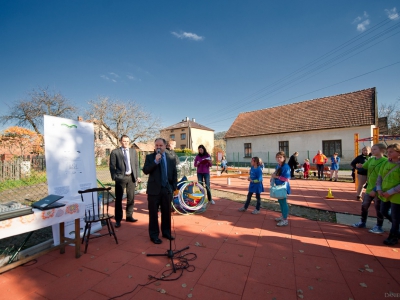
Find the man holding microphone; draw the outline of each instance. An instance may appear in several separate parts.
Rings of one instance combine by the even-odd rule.
[[[163,238],[174,239],[171,234],[171,222],[170,213],[171,203],[173,199],[173,192],[177,187],[177,176],[176,161],[170,156],[166,150],[166,141],[162,138],[157,138],[155,141],[155,152],[147,155],[143,169],[144,174],[149,175],[146,193],[147,193],[148,197],[149,223],[149,235],[152,242],[156,244],[161,244],[162,240],[158,237],[160,232],[158,222],[158,210],[160,207],[161,213],[161,230]]]

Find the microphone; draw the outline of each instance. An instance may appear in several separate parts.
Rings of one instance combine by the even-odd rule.
[[[157,148],[156,151],[157,154],[160,154],[160,150],[161,152],[160,148]]]

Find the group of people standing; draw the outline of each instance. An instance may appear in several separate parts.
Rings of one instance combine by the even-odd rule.
[[[365,228],[368,215],[368,209],[373,201],[377,217],[377,224],[368,232],[380,234],[384,232],[382,228],[385,217],[392,223],[388,238],[384,239],[384,244],[389,245],[393,245],[397,244],[400,237],[400,233],[399,229],[400,223],[400,144],[395,143],[386,147],[384,144],[379,143],[372,146],[371,151],[371,156],[369,156],[368,148],[363,149],[364,162],[355,164],[358,174],[358,178],[362,184],[361,191],[362,193],[362,185],[367,184],[361,207],[361,220],[353,225],[353,227],[360,228]],[[387,157],[384,157],[385,150]],[[366,181],[361,176],[365,176]],[[360,193],[357,197],[361,196]],[[359,173],[361,170],[361,175]]]
[[[312,162],[316,165],[316,169],[318,176],[318,180],[322,180],[324,177],[324,171],[325,165],[328,161],[328,158],[323,154],[321,150],[318,150],[317,154],[313,158]],[[340,159],[337,152],[332,155],[331,159],[330,174],[330,181],[338,181],[338,174]],[[295,170],[299,168],[300,164],[298,161],[298,152],[294,152],[292,156],[289,159],[288,164],[290,168],[291,179],[295,179]],[[308,158],[305,158],[302,166],[303,174],[303,179],[309,179],[310,174],[310,162]]]
[[[359,228],[365,228],[369,208],[373,201],[377,216],[377,223],[369,232],[374,233],[383,233],[382,225],[386,217],[392,224],[388,238],[384,240],[385,245],[396,245],[400,237],[400,144],[395,143],[387,147],[382,144],[375,144],[372,148],[364,147],[361,154],[354,159],[351,164],[357,171],[358,181],[357,198],[362,199],[361,212],[361,220],[352,226]],[[162,243],[159,237],[158,211],[161,210],[161,233],[164,238],[172,240],[170,214],[173,193],[177,188],[177,158],[175,152],[167,148],[167,142],[162,138],[157,138],[154,143],[155,151],[147,156],[142,170],[144,174],[149,175],[147,187],[149,218],[149,235],[152,242],[156,244]],[[134,222],[138,221],[133,216],[135,184],[142,182],[138,174],[139,166],[136,150],[129,147],[129,136],[123,135],[120,140],[121,147],[112,151],[110,157],[110,171],[111,177],[115,182],[115,228],[120,227],[123,216],[122,200],[124,189],[127,195],[126,213],[126,222]],[[278,226],[288,226],[288,210],[287,197],[290,193],[290,179],[294,177],[294,169],[299,166],[297,159],[298,152],[294,153],[286,164],[286,154],[281,151],[276,154],[277,167],[271,177],[271,183],[278,186],[285,185],[286,197],[278,200],[282,215],[276,219]],[[261,198],[260,194],[264,191],[262,170],[264,165],[259,157],[252,157],[248,180],[249,185],[246,203],[238,210],[243,212],[248,209],[253,194],[255,194],[257,202],[252,214],[260,214]],[[199,182],[204,184],[209,202],[215,204],[212,198],[210,186],[210,168],[212,164],[211,157],[204,146],[200,144],[194,165],[197,169],[197,178]],[[320,149],[312,161],[317,165],[318,178],[323,178],[323,167],[327,160]],[[331,180],[337,181],[337,171],[339,167],[340,159],[335,152],[331,158]],[[308,176],[309,162],[307,158],[304,163],[304,176]],[[224,156],[221,165],[224,171],[228,168]],[[366,190],[362,198],[362,190],[366,183]]]

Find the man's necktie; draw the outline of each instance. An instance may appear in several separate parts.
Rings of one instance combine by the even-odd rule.
[[[163,154],[162,157],[160,164],[161,164],[161,185],[164,187],[168,186],[167,185],[167,173],[165,162],[166,164],[165,157]]]
[[[124,149],[124,160],[126,168],[126,173],[130,173],[130,165],[128,159],[128,155],[127,153],[128,149]]]

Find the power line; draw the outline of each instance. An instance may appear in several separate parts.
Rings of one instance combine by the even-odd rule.
[[[345,82],[350,81],[363,76],[376,72],[389,67],[393,66],[397,64],[400,64],[400,60],[396,62],[379,68],[362,74],[352,77],[336,83],[326,86],[298,96],[282,101],[279,102],[282,103],[283,103],[296,99],[315,92],[320,91],[324,89],[329,88],[336,85],[341,84]],[[237,117],[238,116],[234,116],[232,117],[231,117],[212,122],[208,123],[206,123],[207,125],[220,122],[223,121],[229,120]]]
[[[301,82],[305,81],[304,76],[311,74],[326,66],[355,51],[361,47],[363,47],[377,39],[381,38],[385,35],[398,28],[400,24],[396,24],[378,33],[364,41],[341,53],[332,58],[327,61],[320,64],[310,70],[306,70],[324,58],[328,57],[336,53],[340,50],[369,35],[390,22],[392,20],[387,19],[372,27],[369,31],[354,38],[353,38],[314,60],[284,77],[265,87],[243,99],[231,104],[229,109],[223,111],[229,113],[258,100],[270,94],[286,87],[284,90],[288,90],[289,85],[293,85],[295,81],[303,79]],[[376,45],[397,33],[396,33],[386,38],[381,40],[349,57],[352,57]],[[272,90],[264,94],[253,99],[252,98],[271,87]],[[314,76],[348,59],[349,58],[342,60],[326,69],[322,70],[316,74]],[[219,112],[208,114],[205,118],[206,119],[212,118],[215,114],[219,114]],[[303,73],[292,79],[289,79],[298,73]],[[284,83],[284,82],[290,80],[291,81]],[[280,86],[276,84],[281,83]],[[307,77],[311,78],[312,76]]]

